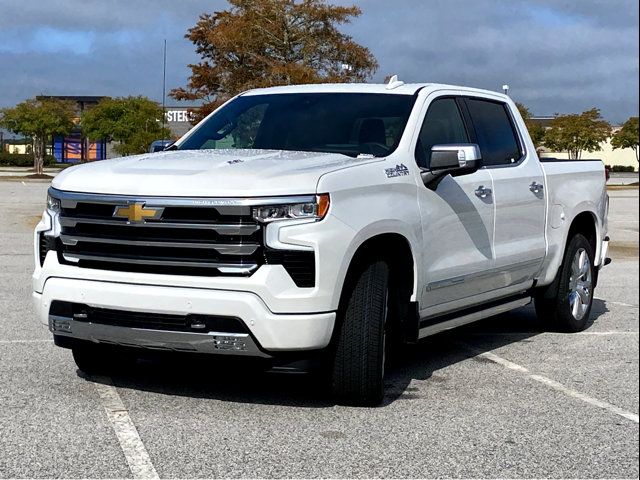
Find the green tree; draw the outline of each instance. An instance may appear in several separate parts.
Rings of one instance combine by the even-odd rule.
[[[144,153],[148,151],[149,146],[154,140],[169,138],[170,134],[168,129],[162,127],[162,108],[156,103],[144,97],[102,98],[98,104],[84,112],[81,121],[84,134],[91,140],[105,139],[118,142],[113,149],[122,156]]]
[[[536,149],[541,148],[544,144],[545,128],[536,122],[532,120],[532,116],[529,109],[522,103],[516,102],[516,105],[524,121],[528,131]]]
[[[600,110],[595,107],[580,114],[574,114],[558,116],[551,122],[551,128],[546,131],[545,136],[545,146],[553,151],[561,152],[566,151],[571,159],[581,159],[583,151],[593,152],[602,150],[601,144],[607,140],[611,135],[611,125],[601,117]]]
[[[33,143],[34,163],[34,170],[36,174],[43,174],[44,159],[46,151],[46,144],[53,136],[69,134],[75,125],[76,108],[73,102],[64,100],[48,98],[33,98],[20,103],[14,107],[0,110],[0,126],[14,132],[31,138]]]
[[[201,15],[196,25],[184,36],[194,43],[201,58],[200,63],[189,65],[192,73],[187,87],[173,89],[169,95],[178,100],[204,100],[204,106],[194,113],[194,120],[199,120],[226,100],[241,92],[252,88],[307,83],[365,81],[377,68],[377,62],[369,50],[353,41],[351,37],[340,32],[337,27],[362,14],[357,6],[345,7],[326,4],[323,0],[229,0],[230,9]]]
[[[614,149],[621,149],[630,148],[634,150],[637,162],[638,161],[639,133],[639,117],[630,117],[613,136],[611,143]]]

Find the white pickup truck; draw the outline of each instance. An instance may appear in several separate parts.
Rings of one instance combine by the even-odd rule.
[[[340,402],[374,405],[382,400],[386,348],[397,342],[413,342],[442,331],[535,302],[538,314],[553,330],[578,331],[587,327],[599,270],[607,263],[607,208],[604,167],[600,161],[540,161],[515,104],[503,94],[463,87],[431,84],[405,84],[395,79],[384,85],[363,84],[291,86],[247,91],[221,106],[165,152],[109,160],[68,168],[54,179],[41,222],[36,226],[33,296],[40,318],[53,333],[56,345],[72,349],[78,368],[89,373],[115,365],[125,351],[148,349],[259,357],[277,365],[310,355],[325,357],[332,392]]]

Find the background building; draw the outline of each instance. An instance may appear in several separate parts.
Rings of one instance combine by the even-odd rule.
[[[117,157],[118,155],[113,148],[113,143],[104,140],[90,141],[83,135],[79,121],[83,112],[95,105],[104,97],[100,96],[40,96],[36,98],[53,98],[73,101],[76,105],[76,120],[78,124],[69,135],[54,137],[47,149],[47,153],[54,156],[59,163],[77,163],[83,161],[93,161]],[[171,139],[176,140],[186,133],[191,127],[189,109],[198,107],[184,106],[166,106],[165,111],[166,126],[171,132]]]
[[[76,106],[76,125],[70,134],[66,136],[57,136],[53,138],[51,143],[48,148],[47,154],[53,155],[58,163],[77,163],[81,161],[88,161],[101,160],[107,158],[106,153],[106,142],[102,140],[92,142],[83,136],[79,121],[84,110],[96,104],[103,97],[99,96],[38,96],[37,99],[44,99],[49,98],[73,101]]]
[[[633,149],[618,149],[614,150],[610,142],[611,138],[605,142],[600,144],[601,151],[589,152],[583,152],[583,159],[593,158],[602,160],[604,164],[610,167],[617,166],[633,167],[635,171],[638,171],[638,162]],[[539,150],[542,157],[551,157],[564,159],[568,158],[568,152],[554,152],[543,148]],[[550,128],[553,117],[532,117],[531,120],[545,128]],[[613,133],[617,132],[622,127],[618,126],[613,126]]]

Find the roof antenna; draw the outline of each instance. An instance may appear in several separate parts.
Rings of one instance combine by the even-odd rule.
[[[391,90],[399,87],[405,84],[404,83],[404,82],[399,80],[397,75],[392,75],[389,79],[385,88],[388,90]]]
[[[504,95],[507,95],[508,97],[510,87],[509,86],[508,84],[504,84],[502,87]]]

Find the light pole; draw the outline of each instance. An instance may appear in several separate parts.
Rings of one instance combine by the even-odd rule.
[[[166,50],[167,44],[166,39],[164,39],[163,58],[163,75],[162,98],[162,126],[163,136],[164,138],[164,133],[166,118],[165,106],[166,88]]]

